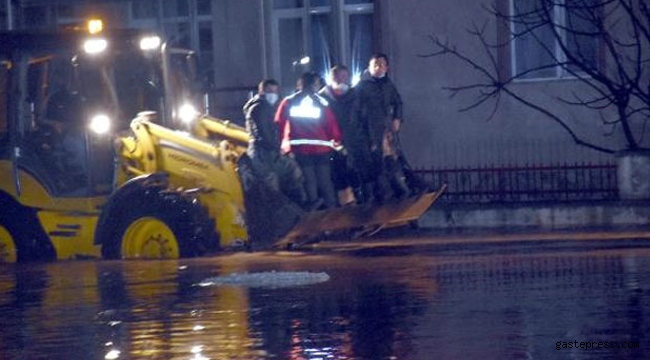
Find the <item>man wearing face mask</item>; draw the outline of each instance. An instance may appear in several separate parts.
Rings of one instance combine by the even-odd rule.
[[[319,95],[323,96],[328,102],[336,118],[343,137],[342,143],[348,153],[355,150],[355,147],[358,143],[354,127],[351,126],[350,115],[353,99],[353,93],[350,89],[350,73],[348,68],[343,65],[336,65],[330,69],[329,77],[329,85],[325,86],[319,91]],[[352,166],[348,166],[349,155],[345,156],[342,154],[338,153],[333,157],[332,172],[334,184],[339,196],[339,205],[345,205],[355,202],[353,187],[358,186],[358,176]]]
[[[402,121],[402,100],[396,88],[387,75],[389,62],[385,54],[379,53],[371,56],[368,68],[362,75],[361,80],[354,88],[355,97],[351,116],[351,120],[359,135],[361,150],[354,158],[363,183],[364,193],[363,201],[382,201],[393,196],[408,196],[407,190],[400,186],[391,186],[390,174],[387,173],[385,158],[392,158],[395,154],[394,144]]]
[[[290,199],[299,204],[306,202],[306,194],[304,189],[301,185],[303,180],[301,171],[297,163],[292,159],[280,153],[280,140],[278,127],[274,120],[279,97],[279,83],[273,79],[267,79],[260,82],[258,86],[258,93],[245,104],[243,108],[246,120],[246,128],[250,136],[247,154],[257,175],[263,177],[265,181],[273,190],[285,193]]]
[[[257,152],[279,152],[279,146],[277,125],[273,121],[273,117],[275,113],[278,97],[279,85],[277,81],[273,79],[267,79],[261,81],[258,86],[258,93],[249,100],[243,107],[244,114],[246,119],[246,128],[250,135],[248,152],[251,157]]]

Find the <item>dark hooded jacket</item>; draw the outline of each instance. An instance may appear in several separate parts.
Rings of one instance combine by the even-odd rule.
[[[362,139],[366,140],[372,150],[381,149],[383,137],[386,130],[390,128],[393,119],[396,118],[402,119],[402,100],[391,80],[386,76],[382,78],[376,78],[371,76],[367,69],[362,76],[361,80],[354,88],[355,95],[351,118],[354,125]]]
[[[249,148],[254,151],[258,150],[275,152],[279,154],[280,148],[280,139],[277,125],[274,121],[276,107],[272,105],[265,99],[264,95],[257,94],[252,98],[243,106],[243,110],[246,120],[246,129],[250,135]]]
[[[319,95],[323,96],[328,102],[330,107],[333,111],[340,129],[343,134],[343,143],[347,146],[352,143],[356,143],[356,137],[354,129],[351,125],[350,117],[354,98],[351,90],[343,94],[337,95],[335,94],[333,89],[329,85],[324,87],[319,91]]]

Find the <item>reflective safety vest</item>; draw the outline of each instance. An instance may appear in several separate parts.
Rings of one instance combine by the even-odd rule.
[[[332,151],[332,141],[341,142],[341,133],[336,119],[326,100],[317,94],[301,91],[286,98],[282,101],[277,111],[275,121],[279,124],[283,152],[293,152],[297,154],[324,154]]]

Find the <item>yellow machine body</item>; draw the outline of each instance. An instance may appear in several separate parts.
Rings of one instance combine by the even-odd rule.
[[[236,162],[240,154],[232,143],[226,140],[214,143],[196,137],[186,132],[174,130],[156,124],[153,115],[143,115],[133,121],[131,126],[134,136],[121,138],[119,177],[124,180],[140,175],[163,172],[169,176],[170,187],[196,191],[202,205],[207,208],[210,215],[213,219],[220,238],[221,246],[225,247],[239,243],[244,243],[248,241],[244,220],[244,206],[242,189],[236,170]]]

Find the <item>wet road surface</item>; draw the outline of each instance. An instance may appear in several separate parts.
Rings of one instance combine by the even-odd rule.
[[[321,243],[311,252],[239,253],[206,258],[175,261],[78,261],[10,266],[0,265],[0,359],[437,359],[640,359],[650,357],[650,242],[646,233],[622,234],[562,234],[552,239],[525,235],[450,236],[446,238],[423,236],[406,239],[384,238],[369,242]],[[277,275],[298,272],[326,273],[330,280],[310,285],[276,287],[258,284],[198,286],[203,280],[223,275],[276,271]]]

